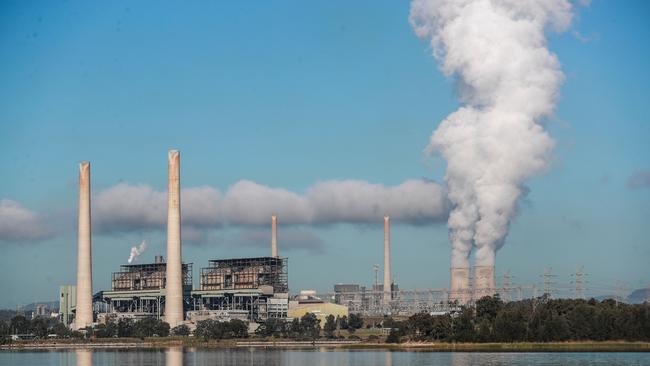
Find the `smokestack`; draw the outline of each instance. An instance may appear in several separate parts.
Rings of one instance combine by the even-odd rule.
[[[93,324],[92,299],[92,272],[91,249],[91,221],[90,198],[90,163],[86,161],[79,163],[79,195],[78,218],[78,246],[76,304],[75,329],[82,329]]]
[[[277,215],[273,213],[272,218],[272,233],[271,252],[271,256],[274,257],[278,257],[277,244]]]
[[[384,303],[385,306],[389,305],[391,298],[391,279],[390,256],[390,219],[388,215],[384,215],[384,282],[383,280]]]
[[[479,299],[485,296],[492,296],[496,293],[495,272],[495,266],[474,266],[474,299]]]
[[[176,326],[182,323],[184,317],[183,304],[182,272],[181,255],[181,225],[180,196],[180,152],[176,150],[170,150],[168,153],[168,212],[167,235],[167,253],[166,276],[165,313],[165,320],[172,327]]]
[[[451,273],[450,292],[448,297],[450,302],[456,301],[462,305],[466,304],[469,300],[471,296],[469,283],[470,281],[470,272],[469,268],[455,267],[457,268],[451,267]]]

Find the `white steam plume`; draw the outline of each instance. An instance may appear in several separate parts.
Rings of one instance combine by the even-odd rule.
[[[144,240],[137,246],[131,247],[131,251],[128,260],[129,265],[131,263],[140,255],[146,250],[147,245],[145,240]]]
[[[477,265],[493,265],[496,251],[503,245],[511,221],[516,213],[517,203],[525,188],[524,181],[547,168],[553,141],[539,123],[542,118],[552,113],[563,77],[557,57],[546,48],[545,28],[550,25],[557,31],[563,31],[569,26],[572,16],[572,6],[567,0],[414,0],[411,5],[410,21],[417,35],[430,40],[434,56],[438,59],[445,74],[457,77],[463,106],[445,119],[433,133],[426,151],[440,153],[448,162],[445,178],[449,191],[449,198],[454,206],[448,220],[452,250],[452,267],[468,267],[468,258],[473,245],[477,248],[476,256]]]

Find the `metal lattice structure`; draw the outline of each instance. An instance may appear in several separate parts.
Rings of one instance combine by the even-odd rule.
[[[128,291],[155,290],[164,289],[166,282],[166,263],[161,263],[139,264],[134,264],[122,265],[119,272],[112,273],[112,291]],[[188,287],[191,289],[193,280],[192,273],[192,263],[185,263],[182,265],[183,273],[183,287]]]
[[[200,286],[201,290],[229,290],[260,289],[266,286],[272,287],[274,293],[284,293],[288,292],[288,279],[287,258],[269,257],[255,257],[253,258],[245,258],[214,260],[209,260],[209,266],[201,269],[201,273]]]
[[[455,311],[460,307],[450,299],[451,291],[446,288],[422,289],[403,290],[396,287],[391,288],[391,300],[387,303],[383,301],[384,293],[381,284],[370,290],[358,285],[348,284],[344,285],[335,285],[335,292],[318,293],[316,296],[326,301],[331,301],[348,307],[351,313],[358,313],[370,317],[388,315],[408,316],[422,312],[437,313]],[[520,300],[524,298],[536,297],[536,289],[534,285],[512,285],[508,283],[506,287],[492,289],[495,293],[499,293],[502,299],[508,297],[514,300]],[[467,304],[472,305],[477,298],[472,298]]]

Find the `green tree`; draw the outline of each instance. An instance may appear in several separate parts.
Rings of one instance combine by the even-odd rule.
[[[194,336],[198,338],[202,338],[205,340],[221,338],[221,334],[217,334],[217,324],[216,326],[217,321],[209,319],[207,320],[199,321],[194,331]]]
[[[454,320],[452,324],[452,340],[459,342],[470,342],[474,341],[476,337],[475,334],[473,315],[474,313],[472,308],[465,307],[461,312]]]
[[[362,328],[363,324],[363,319],[361,315],[352,313],[349,317],[348,322],[348,331],[352,333],[356,331],[358,329]]]
[[[277,318],[269,318],[262,322],[256,330],[255,333],[257,336],[264,337],[287,337],[287,325],[285,321],[281,319]]]
[[[52,328],[52,333],[56,334],[59,337],[63,338],[69,336],[70,332],[70,329],[62,323],[60,322],[55,323]]]
[[[400,339],[399,331],[395,328],[391,328],[390,332],[386,339],[386,343],[400,343],[401,340]]]
[[[46,319],[41,317],[36,317],[31,320],[30,325],[31,331],[36,337],[41,338],[46,338],[48,334],[48,330],[49,328],[48,323]]]
[[[301,334],[301,338],[305,338],[314,340],[319,338],[320,332],[320,321],[315,314],[311,313],[307,313],[301,317],[300,322]]]
[[[10,326],[4,321],[0,321],[0,337],[9,335],[10,333]]]
[[[237,319],[231,319],[230,322],[226,323],[225,324],[227,330],[226,334],[228,338],[248,338],[248,326],[247,322]]]
[[[344,315],[339,319],[338,329],[347,330],[349,327],[348,321],[348,317]]]
[[[103,323],[99,323],[101,324],[96,325],[93,330],[93,334],[98,338],[110,338],[114,336],[111,332],[111,330],[107,330],[107,325]]]
[[[433,325],[430,337],[434,340],[438,341],[449,340],[451,336],[452,332],[452,321],[451,316],[447,315],[440,316],[433,316]]]
[[[30,321],[25,318],[25,317],[21,315],[17,315],[11,319],[10,326],[11,330],[16,334],[27,334],[31,332],[31,326]]]
[[[519,342],[525,340],[526,334],[527,320],[518,309],[510,308],[512,309],[505,309],[497,314],[494,323],[494,341],[509,342]]]
[[[244,338],[248,336],[248,326],[246,322],[237,319],[233,319],[228,322],[221,322],[209,319],[209,320],[200,321],[197,323],[197,327],[194,332],[195,336],[202,338],[205,340],[212,339]]]
[[[486,296],[476,301],[476,316],[479,321],[488,320],[491,324],[494,320],[503,307],[503,303],[500,298],[498,294],[494,296]]]
[[[118,337],[130,337],[134,336],[134,330],[135,332],[133,320],[128,318],[120,318],[117,324],[117,333]]]
[[[425,312],[421,312],[413,315],[407,320],[407,333],[419,340],[425,340],[430,338],[433,330],[433,317],[429,314]]]
[[[155,330],[157,319],[153,318],[144,318],[134,323],[134,330],[133,335],[140,338],[151,337],[155,334]]]
[[[330,314],[326,318],[326,322],[323,327],[325,334],[328,338],[333,338],[335,332],[337,328],[336,322],[334,316]]]
[[[289,327],[290,337],[293,338],[299,338],[302,332],[301,324],[300,323],[300,319],[296,318],[294,318],[291,323]]]
[[[191,332],[190,331],[189,327],[187,325],[181,324],[171,329],[171,334],[174,336],[189,336]]]
[[[163,321],[159,319],[156,323],[154,327],[154,335],[158,335],[160,337],[165,337],[169,336],[170,330],[170,325],[166,322]]]

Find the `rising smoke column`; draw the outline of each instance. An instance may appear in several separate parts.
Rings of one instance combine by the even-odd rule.
[[[517,203],[525,188],[526,179],[546,169],[554,142],[539,122],[552,113],[563,77],[558,60],[546,47],[545,29],[549,25],[559,32],[565,30],[572,20],[572,5],[566,0],[414,0],[411,5],[410,21],[417,36],[430,40],[434,55],[446,75],[456,77],[462,106],[446,118],[433,133],[426,149],[428,153],[440,153],[448,162],[445,176],[453,209],[448,220],[452,250],[452,267],[469,267],[468,258],[474,244],[477,265],[493,265],[496,251],[503,245],[511,221],[516,213]]]
[[[129,265],[131,263],[140,255],[146,250],[147,245],[145,240],[144,240],[137,246],[132,246],[128,260]]]

